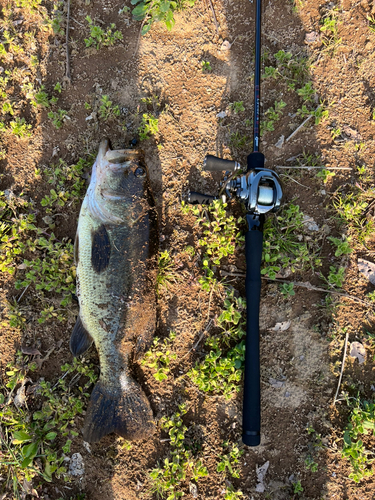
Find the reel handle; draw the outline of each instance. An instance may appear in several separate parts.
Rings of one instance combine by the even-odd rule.
[[[204,160],[203,169],[206,171],[216,172],[219,171],[229,171],[233,172],[241,168],[239,163],[233,160],[227,160],[211,155],[207,155]]]
[[[193,204],[209,205],[213,201],[217,199],[218,198],[213,196],[202,194],[203,193],[193,192],[189,191],[188,196],[188,203]]]
[[[244,384],[243,401],[243,429],[242,440],[245,445],[250,446],[258,446],[260,443],[260,424],[261,420],[260,403],[260,348],[259,325],[259,317],[261,282],[261,275],[260,271],[262,258],[263,236],[262,228],[264,216],[260,216],[248,214],[246,217],[249,227],[249,229],[245,236],[246,272],[246,279],[245,283],[246,291],[247,313],[247,323],[246,327]]]

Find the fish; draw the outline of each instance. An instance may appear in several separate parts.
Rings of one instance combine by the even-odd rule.
[[[70,339],[70,350],[74,356],[82,355],[94,343],[99,356],[100,366],[100,377],[93,389],[86,414],[83,429],[83,440],[92,443],[113,432],[129,440],[143,439],[152,433],[155,426],[151,407],[145,392],[132,375],[132,362],[150,346],[156,327],[156,309],[157,233],[157,215],[149,181],[148,171],[141,152],[133,149],[112,150],[106,138],[100,144],[89,185],[80,210],[74,248],[77,284],[76,289],[79,305],[79,314]]]

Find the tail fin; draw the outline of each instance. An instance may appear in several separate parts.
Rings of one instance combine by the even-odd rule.
[[[141,439],[151,434],[154,427],[153,414],[148,399],[139,385],[132,379],[122,374],[121,390],[112,391],[100,380],[96,385],[92,393],[85,420],[83,432],[83,437],[86,442],[97,442],[106,435],[113,432],[129,440]]]

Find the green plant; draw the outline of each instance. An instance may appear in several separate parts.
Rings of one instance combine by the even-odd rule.
[[[204,477],[208,475],[207,469],[202,464],[200,460],[196,460],[192,455],[191,451],[185,446],[185,436],[187,429],[183,422],[182,418],[187,412],[186,404],[180,404],[177,412],[170,417],[163,417],[160,422],[162,429],[168,433],[170,438],[171,450],[168,457],[162,463],[158,463],[156,468],[153,469],[150,474],[151,484],[152,482],[151,491],[159,497],[169,500],[174,500],[183,496],[183,492],[179,490],[181,482],[185,481],[189,472],[193,479],[197,481],[200,477]]]
[[[177,354],[170,352],[171,346],[176,337],[176,332],[171,331],[168,338],[162,343],[158,337],[154,338],[151,349],[147,351],[141,364],[150,368],[154,369],[153,377],[160,382],[167,379],[168,377],[170,361],[177,359]]]
[[[338,257],[342,255],[347,255],[351,253],[352,251],[348,240],[346,239],[341,239],[333,237],[328,237],[329,241],[331,241],[333,245],[337,246],[336,247],[335,256]]]
[[[158,259],[158,272],[156,280],[156,288],[158,293],[162,287],[168,288],[172,281],[175,282],[178,278],[177,273],[173,271],[174,263],[173,259],[169,254],[168,250],[164,250],[166,251],[161,252]]]
[[[174,1],[164,0],[131,0],[131,4],[136,6],[132,12],[133,17],[138,21],[143,21],[143,24],[141,32],[144,36],[149,30],[154,22],[163,22],[170,32],[175,24],[174,12],[182,10],[187,7],[191,7],[195,4],[195,0],[178,0]]]
[[[201,66],[202,64],[202,71],[205,72],[211,72],[212,70],[211,65],[209,61],[202,61]]]
[[[106,31],[99,26],[94,25],[93,19],[89,16],[85,18],[89,25],[90,29],[90,34],[89,38],[84,39],[86,47],[96,46],[95,47],[98,51],[101,47],[112,46],[118,41],[123,39],[122,33],[116,29],[116,25],[112,23]]]
[[[243,105],[243,101],[235,101],[229,105],[230,109],[236,114],[240,113],[241,112],[245,111],[245,107]]]
[[[292,203],[288,206],[285,206],[274,219],[270,217],[266,220],[264,229],[263,266],[261,273],[268,276],[269,278],[274,279],[281,268],[288,269],[293,273],[310,267],[320,266],[321,262],[318,256],[319,248],[319,244],[317,240],[304,238],[306,231],[304,221],[304,215],[300,210],[299,206]]]
[[[247,143],[249,138],[245,135],[241,135],[240,131],[235,131],[237,132],[232,133],[230,137],[230,144],[233,148],[240,149],[244,147]]]
[[[118,106],[118,105],[113,106],[112,103],[107,95],[103,95],[101,99],[101,103],[99,109],[100,117],[107,121],[111,118],[118,117],[120,114],[120,110]]]
[[[245,309],[245,301],[240,298],[235,298],[233,292],[227,292],[227,297],[224,303],[224,310],[218,319],[218,325],[222,329],[222,333],[208,338],[206,342],[209,352],[202,362],[197,362],[195,366],[187,374],[200,390],[217,394],[223,394],[228,400],[235,392],[240,390],[239,383],[242,377],[245,349],[243,338],[245,334],[245,320],[243,316]],[[233,343],[235,347],[230,347]]]
[[[326,169],[323,168],[323,169],[318,170],[318,171],[316,175],[317,178],[322,179],[324,184],[327,184],[328,180],[336,175],[334,171]]]
[[[323,43],[327,48],[334,49],[341,43],[341,38],[338,37],[338,11],[336,8],[328,11],[322,18],[321,23],[320,30],[324,35],[323,40],[322,38]]]
[[[223,446],[228,449],[228,453],[220,456],[221,460],[217,466],[217,472],[222,472],[226,475],[227,470],[232,477],[236,478],[240,478],[240,470],[238,466],[240,459],[244,452],[244,451],[239,449],[237,445],[232,445],[232,449],[229,449],[229,445],[226,441]]]
[[[10,129],[11,133],[20,138],[31,137],[32,133],[29,131],[33,128],[31,124],[27,124],[25,118],[21,118],[17,117],[12,121],[10,121]]]
[[[280,290],[282,294],[286,297],[293,296],[295,295],[294,287],[294,283],[293,282],[291,283],[284,283],[280,285]]]
[[[237,225],[243,221],[240,217],[237,222],[233,216],[228,216],[225,210],[228,205],[220,200],[215,200],[210,206],[202,208],[195,206],[186,205],[183,201],[182,208],[183,213],[191,212],[197,217],[195,225],[200,227],[202,234],[199,240],[199,245],[203,250],[202,262],[205,275],[198,280],[204,290],[210,291],[212,286],[216,285],[215,273],[214,268],[220,264],[222,259],[234,253],[235,243],[244,239],[239,232]]]
[[[97,378],[91,365],[83,364],[75,358],[72,365],[67,364],[61,367],[64,374],[54,385],[47,381],[40,379],[37,390],[37,394],[40,402],[36,409],[26,411],[22,408],[26,403],[28,396],[24,394],[25,402],[15,406],[13,394],[17,387],[22,388],[29,382],[29,371],[35,369],[29,359],[18,353],[16,364],[7,366],[6,377],[0,389],[0,441],[2,459],[0,463],[0,471],[8,486],[12,485],[14,497],[19,498],[23,479],[31,481],[35,476],[39,476],[46,481],[51,482],[54,475],[59,477],[67,472],[64,466],[64,454],[69,453],[72,442],[78,434],[74,429],[74,423],[75,417],[83,412],[84,405],[90,395],[85,391]],[[86,377],[86,383],[74,392],[71,385],[78,376]],[[39,464],[33,464],[37,460]]]
[[[344,431],[343,439],[344,443],[342,454],[350,463],[352,468],[352,472],[348,477],[358,484],[364,478],[374,475],[370,465],[374,462],[373,452],[366,448],[361,438],[362,436],[366,436],[370,432],[375,436],[375,404],[371,401],[365,401],[355,400],[354,406],[352,406],[348,424]]]
[[[150,135],[154,135],[158,134],[159,131],[158,126],[158,119],[150,113],[144,113],[142,117],[142,121],[140,127],[139,125],[138,131],[140,138],[141,141],[147,139]]]
[[[321,104],[315,109],[316,110],[308,108],[304,103],[302,107],[297,110],[297,114],[301,116],[302,117],[313,116],[315,119],[315,125],[319,125],[322,120],[327,120],[329,116],[329,112],[326,108],[325,110],[322,104]]]
[[[280,100],[275,102],[273,107],[268,108],[264,114],[265,118],[261,126],[261,136],[265,132],[270,131],[274,131],[274,125],[280,118],[283,113],[282,111],[286,105],[285,101]]]
[[[60,129],[68,115],[66,110],[60,109],[59,108],[57,112],[51,111],[48,113],[48,117],[52,120],[52,122],[56,129]]]
[[[305,467],[312,472],[317,472],[318,470],[318,465],[311,456],[308,456],[305,460]]]
[[[299,480],[297,481],[292,483],[293,485],[293,493],[296,494],[300,495],[304,490],[301,484],[301,481]]]
[[[336,286],[338,288],[342,288],[345,278],[345,268],[340,266],[337,270],[334,266],[330,266],[330,271],[327,280],[326,280],[328,284],[332,286]]]
[[[224,500],[240,500],[240,496],[241,498],[243,495],[242,491],[238,490],[238,491],[235,490],[233,486],[229,486],[226,491],[225,493]]]
[[[313,102],[314,94],[315,96],[315,91],[311,82],[308,82],[301,88],[297,90],[297,94],[301,97],[304,102],[308,101]]]

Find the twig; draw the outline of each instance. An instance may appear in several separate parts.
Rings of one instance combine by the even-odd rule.
[[[279,169],[305,169],[309,170],[314,169],[323,169],[323,168],[327,170],[353,170],[352,168],[348,167],[336,167],[316,166],[307,166],[304,165],[300,166],[277,166],[274,168]]]
[[[262,276],[261,278],[264,280],[290,284],[291,283],[298,287],[302,287],[306,288],[310,290],[339,295],[371,308],[373,307],[373,304],[358,298],[354,296],[333,290],[316,287],[307,282],[306,283],[302,282],[296,282],[275,278],[271,280],[270,278]],[[220,274],[224,276],[232,276],[240,278],[246,278],[246,273],[232,273],[220,270]]]
[[[303,123],[298,126],[296,130],[284,141],[287,142],[294,137],[303,126],[312,118],[313,114],[310,114],[303,122]],[[318,106],[315,111],[317,111],[318,110],[320,106]]]
[[[335,395],[333,404],[335,405],[339,391],[342,379],[345,364],[347,348],[349,332],[347,330],[346,334],[344,348],[343,360],[342,363],[340,375],[337,388]]]
[[[209,298],[208,309],[207,317],[207,321],[209,321],[210,313],[211,301],[214,287],[212,287],[211,290]]]
[[[66,31],[66,72],[65,77],[69,84],[70,82],[71,84],[70,62],[69,47],[69,35],[70,15],[70,0],[68,0],[67,10]]]
[[[294,286],[307,288],[307,289],[320,292],[327,293],[335,294],[349,299],[367,306],[371,308],[374,306],[368,302],[351,295],[340,292],[333,290],[316,287],[312,285],[308,282],[304,283],[305,282],[291,282],[293,281],[279,279],[277,278],[270,280],[270,278],[264,277],[262,275],[262,279],[284,283],[294,283]]]
[[[29,287],[31,283],[29,283],[25,288],[18,299],[17,298],[17,303],[19,303],[22,298],[24,294],[27,290]]]
[[[280,176],[286,177],[293,181],[299,185],[305,188],[310,190],[311,188],[300,183],[290,176],[286,174],[280,174]]]
[[[216,29],[217,34],[219,35],[218,24],[215,13],[214,8],[212,2],[212,0],[208,0],[210,5],[214,21]]]
[[[196,350],[196,349],[206,333],[208,333],[209,330],[213,321],[213,319],[211,319],[201,334],[199,338],[195,344],[193,346],[181,359],[183,359],[189,355],[191,351]]]

